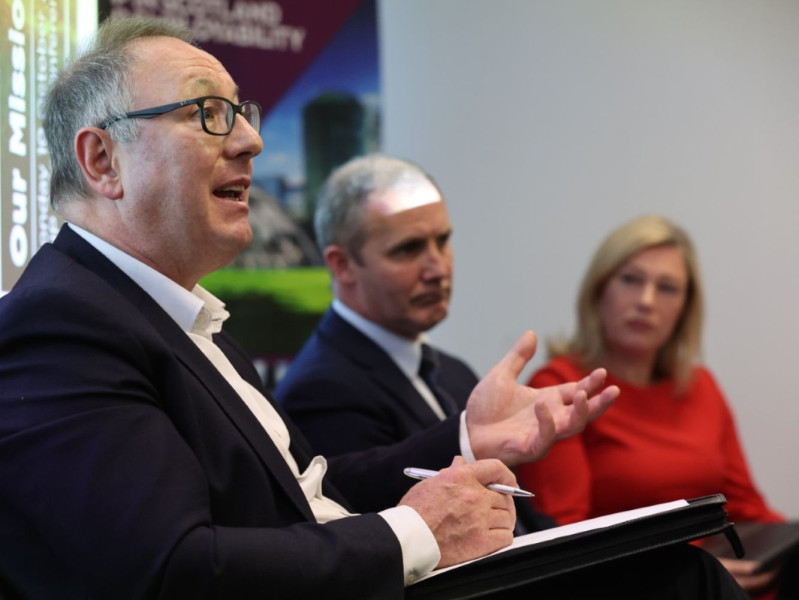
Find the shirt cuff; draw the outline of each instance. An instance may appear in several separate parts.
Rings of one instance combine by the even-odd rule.
[[[432,532],[420,515],[411,506],[398,506],[378,513],[387,523],[396,536],[400,544],[402,552],[405,586],[409,585],[422,576],[432,571],[440,561],[441,555],[437,542]]]
[[[474,462],[477,460],[472,450],[466,423],[466,412],[465,410],[461,412],[460,419],[459,442],[461,454],[468,464]]]

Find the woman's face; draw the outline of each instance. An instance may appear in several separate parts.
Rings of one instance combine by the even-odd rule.
[[[652,359],[670,338],[685,306],[688,284],[688,274],[682,251],[674,246],[659,246],[643,250],[626,261],[608,280],[599,300],[599,316],[607,350],[611,356]]]

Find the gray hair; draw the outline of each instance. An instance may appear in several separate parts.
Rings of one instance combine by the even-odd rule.
[[[347,248],[353,255],[356,260],[360,262],[360,250],[365,240],[365,233],[362,226],[364,208],[371,195],[378,195],[390,190],[403,189],[411,189],[424,184],[430,184],[439,189],[432,177],[418,166],[408,161],[379,154],[374,154],[355,158],[334,170],[325,183],[320,193],[314,217],[314,223],[317,242],[321,251],[332,245],[337,245]]]
[[[57,211],[62,200],[72,196],[88,197],[89,193],[73,148],[76,132],[83,127],[98,125],[110,116],[130,111],[132,104],[132,83],[129,79],[129,71],[136,58],[130,47],[130,43],[141,38],[161,36],[173,37],[194,45],[194,38],[188,29],[166,22],[153,19],[127,18],[108,20],[100,26],[93,40],[63,70],[48,91],[43,103],[43,125],[50,153],[52,172],[50,191],[51,206]],[[136,140],[139,132],[138,122],[132,118],[115,122],[109,129],[109,134],[114,141],[126,143]]]

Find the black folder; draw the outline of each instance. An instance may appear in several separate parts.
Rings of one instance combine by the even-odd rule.
[[[741,541],[745,552],[743,558],[754,561],[758,563],[755,572],[767,571],[787,560],[799,554],[799,520],[779,523],[765,523],[743,522],[734,524]],[[719,558],[733,558],[733,554],[729,546],[722,537],[710,538],[701,546]]]
[[[722,493],[691,500],[684,506],[644,517],[634,518],[604,527],[519,547],[493,554],[422,580],[406,588],[405,599],[422,600],[427,598],[444,599],[464,599],[475,598],[616,559],[679,543],[687,542],[724,532],[739,557],[743,552],[733,526],[728,520],[724,507],[726,500]]]

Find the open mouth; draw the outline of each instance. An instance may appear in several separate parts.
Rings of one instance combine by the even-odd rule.
[[[245,189],[244,185],[234,185],[225,187],[214,190],[214,195],[220,198],[228,199],[236,201],[242,201]]]

